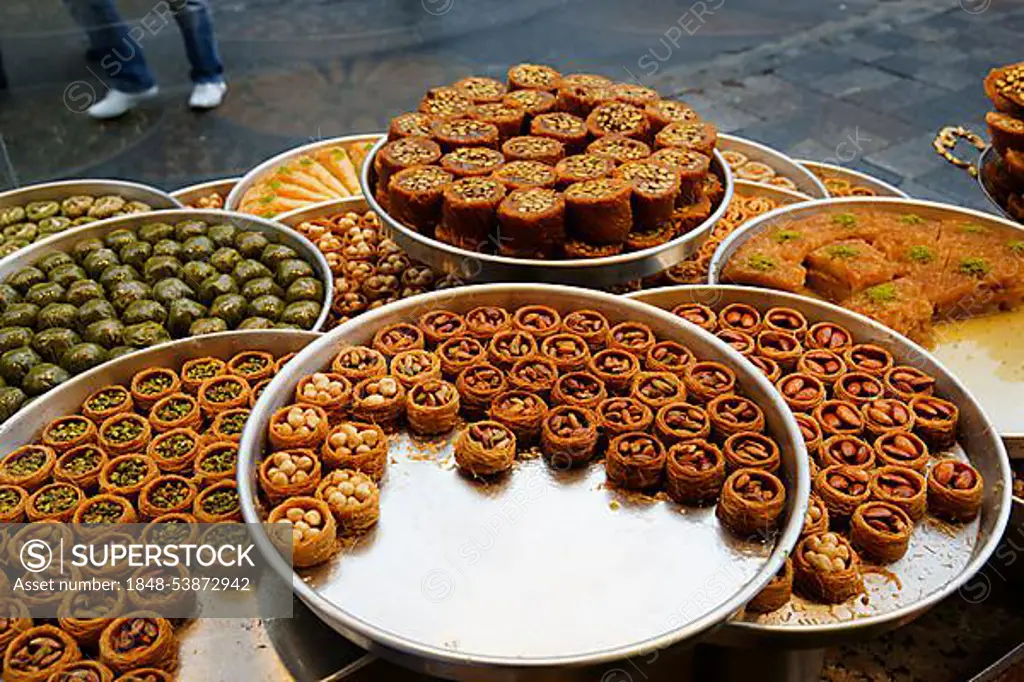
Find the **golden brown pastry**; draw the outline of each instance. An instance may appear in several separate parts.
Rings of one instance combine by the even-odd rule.
[[[376,524],[380,516],[378,487],[370,477],[359,471],[340,469],[331,472],[322,480],[316,490],[316,497],[327,504],[336,520],[342,536],[352,536],[366,531]]]
[[[982,502],[984,487],[982,476],[978,470],[968,463],[947,459],[939,462],[929,471],[927,487],[927,503],[929,512],[941,518],[956,522],[965,522],[974,519],[980,511]]]
[[[665,466],[666,453],[662,444],[657,438],[643,432],[633,432],[619,435],[611,439],[606,452],[605,467],[608,479],[621,487],[634,490],[646,490],[660,486]]]
[[[870,492],[873,499],[891,503],[904,510],[913,521],[918,521],[925,516],[927,505],[927,486],[925,477],[920,473],[910,468],[898,466],[880,466],[872,473],[870,480]]]
[[[828,603],[841,603],[864,591],[863,582],[860,572],[860,560],[855,550],[845,538],[833,532],[826,532],[805,537],[798,545],[793,555],[794,571],[794,584],[799,592],[817,601]]]
[[[792,560],[787,557],[784,562],[782,567],[766,586],[747,604],[746,610],[753,613],[770,613],[780,608],[790,601],[792,594],[794,572]]]
[[[734,533],[741,536],[766,535],[772,534],[785,507],[786,493],[785,488],[780,479],[773,474],[760,469],[737,469],[725,481],[716,511],[717,516],[724,526]]]
[[[598,415],[590,409],[566,405],[551,408],[542,424],[541,443],[543,453],[556,468],[566,468],[587,462],[594,456],[598,440]]]
[[[507,427],[497,421],[482,421],[469,424],[458,434],[454,444],[455,460],[461,471],[473,476],[493,476],[508,471],[514,463],[516,454],[516,439],[514,433]]]
[[[864,503],[856,509],[850,523],[850,541],[861,553],[875,561],[885,564],[894,562],[903,557],[908,548],[913,529],[913,522],[904,510],[890,503],[875,500]]]

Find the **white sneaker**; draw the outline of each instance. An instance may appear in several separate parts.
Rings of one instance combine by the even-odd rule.
[[[111,88],[102,99],[91,106],[87,111],[88,115],[95,119],[111,119],[119,117],[136,107],[140,103],[156,96],[159,92],[159,88],[155,85],[147,90],[136,93],[128,93]]]
[[[194,109],[213,109],[219,106],[223,101],[227,91],[227,84],[222,82],[200,83],[195,85],[189,100],[189,106]]]

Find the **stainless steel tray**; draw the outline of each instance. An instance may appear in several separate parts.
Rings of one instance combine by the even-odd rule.
[[[790,205],[796,203],[804,203],[812,200],[805,194],[781,187],[744,180],[734,180],[734,195],[749,197],[760,196],[775,200],[781,205]]]
[[[960,378],[985,408],[1013,458],[1024,458],[1024,413],[1018,408],[1024,401],[1024,355],[1018,340],[1024,336],[1024,309],[955,322],[944,322],[936,326],[937,346],[930,352]],[[909,209],[918,215],[939,217],[953,215],[985,225],[1016,230],[1024,234],[1024,225],[984,212],[930,201],[885,197],[861,197],[830,200],[783,207],[752,220],[724,240],[712,257],[709,274],[709,284],[719,284],[723,268],[739,247],[756,234],[783,221],[800,219],[819,212],[840,213],[855,208],[870,208]]]
[[[326,366],[342,346],[369,342],[375,330],[392,322],[416,320],[418,315],[437,306],[460,311],[487,304],[512,307],[539,300],[564,312],[585,307],[600,310],[614,320],[633,319],[649,324],[660,337],[679,339],[700,356],[724,362],[737,372],[742,389],[765,408],[769,432],[783,445],[783,474],[790,486],[785,520],[774,546],[731,538],[717,525],[713,511],[646,503],[606,490],[600,464],[569,472],[556,471],[539,458],[522,460],[511,475],[491,485],[474,483],[452,471],[450,437],[414,443],[404,434],[392,440],[388,474],[381,491],[381,522],[374,532],[329,565],[293,576],[295,593],[330,625],[359,645],[422,672],[466,680],[574,679],[590,666],[666,647],[694,637],[733,614],[772,577],[800,532],[809,489],[805,450],[794,420],[766,379],[720,341],[655,308],[604,293],[558,286],[513,284],[466,287],[416,296],[364,315],[324,336],[288,364],[263,394],[244,433],[240,449],[239,486],[246,521],[261,520],[255,480],[257,463],[264,453],[266,421],[274,410],[290,402],[299,378]],[[264,536],[256,541],[280,572],[293,575]]]
[[[720,153],[716,151],[712,160],[712,171],[720,177],[725,191],[723,200],[704,223],[693,230],[664,244],[640,251],[599,258],[552,260],[514,258],[465,250],[426,236],[392,218],[376,201],[373,190],[376,180],[372,163],[387,139],[381,139],[366,157],[360,177],[363,193],[370,206],[392,230],[394,238],[411,257],[445,273],[456,273],[463,281],[488,282],[541,282],[593,287],[609,287],[653,275],[682,260],[698,248],[705,235],[724,213],[733,193],[733,178]]]
[[[357,134],[326,139],[292,148],[266,160],[249,171],[237,182],[225,201],[225,210],[237,210],[245,193],[267,173],[283,163],[320,149],[346,143],[362,142],[383,139],[383,133],[369,133],[367,134]]]
[[[744,154],[749,160],[761,162],[775,169],[777,173],[793,181],[797,186],[799,192],[806,195],[812,199],[819,199],[828,198],[828,193],[821,181],[812,173],[790,157],[775,149],[749,139],[727,134],[718,134],[718,148],[723,151],[735,151]]]
[[[238,177],[219,179],[191,185],[180,188],[169,194],[187,208],[191,203],[212,193],[215,192],[225,199],[225,208],[227,204],[226,200],[233,187],[242,179]]]
[[[794,600],[800,610],[788,606],[775,613],[731,622],[715,634],[715,642],[734,645],[809,648],[837,645],[857,636],[871,636],[906,623],[956,591],[981,569],[998,545],[1010,515],[1012,486],[1010,468],[1005,449],[981,405],[968,391],[962,382],[926,350],[866,317],[828,303],[793,294],[740,286],[704,286],[674,287],[634,293],[628,297],[667,309],[688,301],[702,302],[714,308],[741,301],[763,309],[778,305],[791,307],[803,313],[811,323],[826,320],[845,325],[860,341],[877,343],[889,349],[899,362],[914,365],[936,377],[938,391],[960,407],[960,458],[966,453],[987,482],[980,519],[959,528],[929,520],[917,526],[906,557],[887,567],[903,585],[897,590],[889,576],[874,572],[864,577],[870,599],[869,605],[826,607]]]
[[[306,221],[330,216],[338,213],[351,211],[359,213],[363,213],[370,209],[362,194],[330,201],[313,204],[309,206],[277,215],[272,220],[288,227],[293,228]]]
[[[333,276],[324,256],[309,240],[292,230],[268,220],[249,215],[210,209],[175,209],[149,212],[96,222],[71,229],[35,243],[0,261],[0,282],[4,280],[20,268],[34,263],[46,254],[56,251],[67,251],[80,241],[91,238],[102,237],[117,229],[134,228],[156,222],[174,222],[189,219],[201,220],[213,223],[228,222],[240,229],[257,231],[272,235],[283,244],[291,247],[311,264],[317,276],[324,284],[324,297],[321,314],[313,327],[313,331],[321,329],[327,319],[333,297]]]
[[[84,194],[94,196],[117,194],[127,199],[145,202],[154,209],[171,208],[180,208],[182,204],[170,194],[151,186],[121,180],[90,179],[86,180],[67,180],[38,184],[0,192],[0,208],[26,204],[30,202],[48,200],[62,200],[72,196]]]
[[[797,163],[813,173],[820,181],[823,177],[843,179],[860,186],[866,187],[874,191],[877,196],[884,196],[910,198],[909,195],[894,186],[875,177],[846,167],[809,160],[798,160]]]

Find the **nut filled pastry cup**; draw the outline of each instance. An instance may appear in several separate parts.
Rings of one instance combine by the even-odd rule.
[[[797,591],[817,601],[832,604],[841,603],[862,592],[864,588],[860,570],[860,558],[847,539],[836,533],[826,532],[805,537],[797,546],[792,558],[794,566],[794,583]]]
[[[785,488],[780,479],[771,473],[760,469],[738,469],[731,474],[724,483],[716,514],[720,521],[732,532],[740,536],[748,536],[768,534],[774,532],[785,506],[786,494]]]

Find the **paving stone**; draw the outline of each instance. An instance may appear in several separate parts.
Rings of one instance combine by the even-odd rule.
[[[950,165],[935,153],[931,146],[935,134],[925,133],[911,138],[876,152],[869,153],[864,156],[866,161],[904,178],[914,179],[939,168],[945,168]]]
[[[838,74],[833,74],[809,81],[807,85],[812,89],[839,98],[846,97],[867,91],[877,90],[891,85],[899,81],[899,77],[876,68],[865,66],[857,66]]]
[[[878,111],[902,118],[913,124],[914,119],[903,115],[904,111],[909,107],[920,105],[926,103],[935,98],[947,96],[948,91],[938,87],[907,78],[902,78],[891,85],[880,89],[857,93],[845,98],[849,102],[868,109]]]

